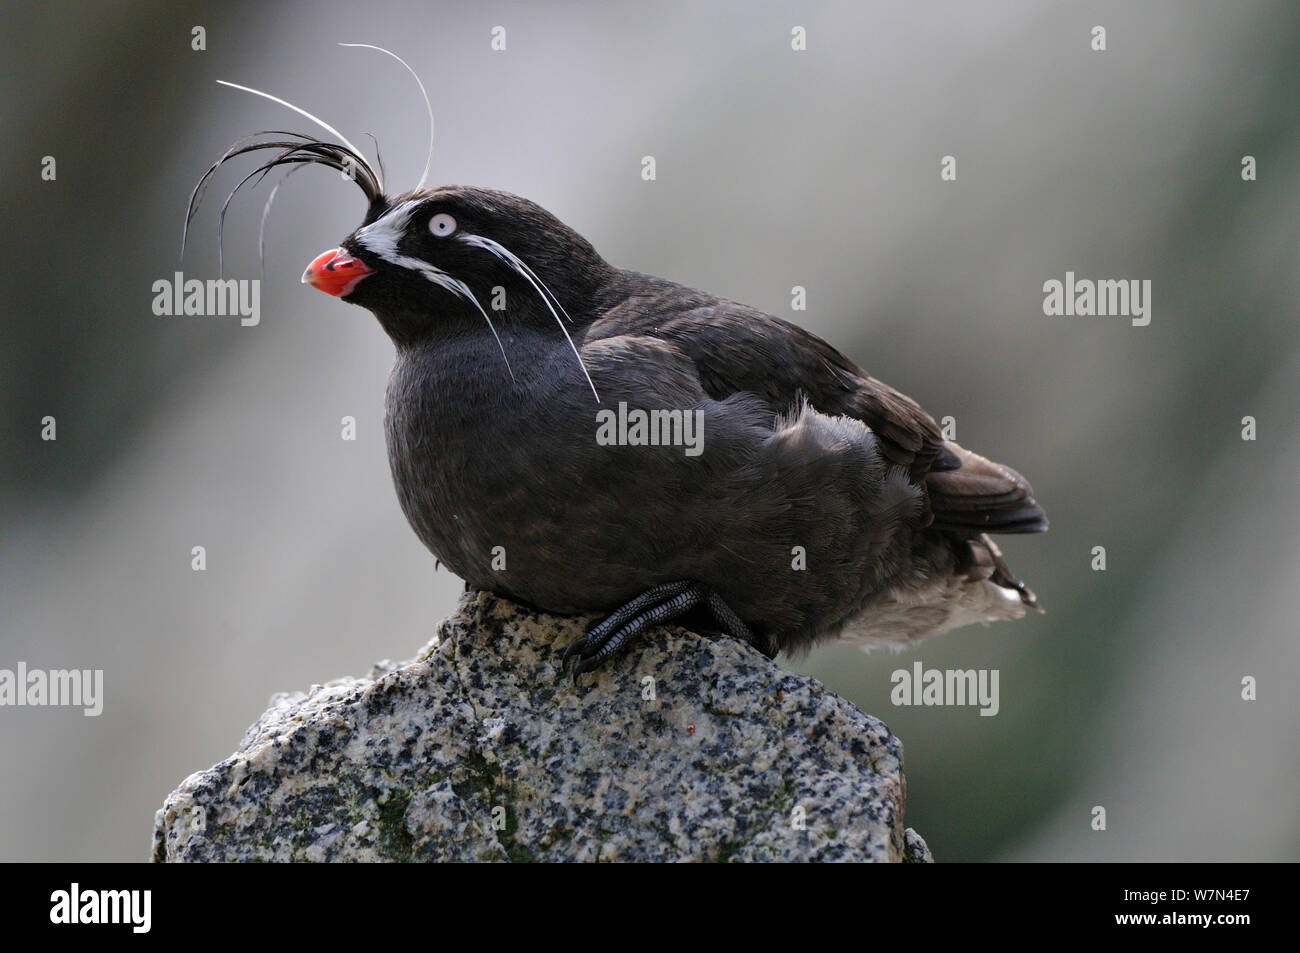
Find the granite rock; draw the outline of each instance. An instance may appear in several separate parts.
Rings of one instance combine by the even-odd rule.
[[[788,673],[745,644],[672,627],[655,628],[627,653],[572,685],[560,670],[558,650],[580,635],[588,621],[535,613],[488,593],[473,592],[412,662],[378,664],[366,678],[343,678],[303,693],[278,695],[227,760],[187,778],[155,815],[154,861],[831,861],[931,861],[923,840],[903,825],[904,790],[901,744],[885,725],[805,676]]]

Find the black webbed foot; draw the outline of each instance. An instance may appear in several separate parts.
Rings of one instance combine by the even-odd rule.
[[[770,658],[775,655],[775,646],[760,641],[731,608],[715,593],[700,583],[684,580],[653,587],[620,608],[590,629],[583,638],[568,647],[562,656],[562,666],[575,677],[597,667],[624,647],[647,628],[674,620],[698,608],[703,608],[726,633],[756,647]]]

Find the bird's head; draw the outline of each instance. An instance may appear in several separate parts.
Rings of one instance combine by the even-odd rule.
[[[536,327],[583,324],[591,299],[614,271],[583,237],[534,202],[503,191],[460,186],[421,188],[389,198],[384,192],[382,177],[355,147],[299,133],[271,132],[256,134],[236,143],[208,169],[191,195],[186,230],[216,170],[238,156],[274,149],[275,154],[241,179],[222,206],[221,221],[232,199],[248,181],[259,181],[279,166],[289,167],[290,174],[310,164],[339,170],[362,190],[368,204],[364,221],[340,245],[317,256],[302,274],[302,282],[373,312],[399,348],[463,331],[490,332],[500,340],[497,324],[515,328]],[[263,227],[276,191],[272,189],[263,217]]]
[[[368,203],[364,222],[337,246],[317,256],[303,273],[302,282],[373,312],[399,349],[458,335],[490,332],[510,369],[498,324],[515,331],[557,328],[574,355],[597,401],[599,397],[566,325],[578,329],[592,320],[594,298],[615,272],[583,237],[535,203],[505,192],[458,186],[425,188],[433,153],[433,113],[423,83],[405,60],[388,50],[368,44],[342,43],[378,51],[400,63],[417,81],[429,118],[429,151],[423,175],[413,191],[390,197],[385,190],[382,161],[373,167],[361,151],[332,126],[298,106],[261,90],[223,81],[217,82],[274,102],[310,120],[334,138],[280,131],[258,133],[235,142],[206,172],[191,194],[182,237],[182,256],[189,226],[215,172],[230,160],[246,155],[274,153],[240,180],[222,205],[220,224],[233,197],[250,181],[259,182],[278,167],[289,169],[284,178],[311,164],[338,170],[361,189]],[[278,183],[270,192],[262,217],[262,232],[276,194]],[[219,264],[222,227],[218,226]]]
[[[316,257],[302,273],[303,283],[372,311],[398,344],[421,340],[462,324],[487,331],[486,318],[517,326],[522,323],[553,327],[558,314],[576,319],[607,276],[609,267],[582,236],[535,203],[507,192],[460,186],[447,186],[404,193],[392,198],[376,194],[363,223],[337,246]]]

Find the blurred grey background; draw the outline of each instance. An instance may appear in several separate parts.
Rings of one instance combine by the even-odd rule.
[[[392,60],[336,42],[380,43],[407,57],[428,85],[439,123],[433,181],[499,187],[534,198],[587,236],[611,262],[679,280],[799,321],[940,416],[954,415],[960,442],[1028,474],[1053,521],[1047,536],[1005,539],[1005,553],[1048,608],[1044,617],[941,636],[900,657],[832,646],[796,664],[889,723],[905,742],[909,817],[941,860],[1295,860],[1300,854],[1297,595],[1300,354],[1297,160],[1300,156],[1300,8],[1294,2],[932,2],[736,3],[56,3],[10,7],[3,37],[3,397],[0,667],[104,668],[105,712],[0,708],[0,859],[146,859],[154,809],[183,777],[226,756],[272,695],[412,655],[456,601],[461,583],[435,565],[405,525],[390,485],[380,423],[391,348],[371,316],[299,285],[302,267],[361,221],[361,194],[321,168],[293,177],[270,218],[261,323],[153,316],[151,283],[175,272],[214,277],[216,208],[236,173],[225,171],[179,265],[179,232],[189,188],[231,140],[257,130],[307,126],[274,105],[216,85],[219,78],[264,88],[320,114],[354,140],[377,135],[393,182],[414,184],[424,163],[425,119],[413,82]],[[1154,319],[1142,329],[1121,318],[1045,318],[1041,284],[1070,270],[1082,277],[1151,279]],[[1001,713],[890,705],[890,672],[920,659],[927,667],[1000,669]],[[227,275],[255,278],[263,188],[234,204],[226,228]],[[809,310],[790,314],[791,286],[807,286]],[[207,547],[208,571],[190,571],[191,546]],[[957,156],[957,182],[939,181],[944,154]],[[341,416],[357,417],[359,440],[339,439]],[[1091,806],[1107,807],[1108,831],[1091,831]],[[1242,416],[1258,418],[1259,440],[1240,440]],[[39,440],[44,415],[58,418],[58,441]],[[1106,26],[1108,51],[1090,51],[1092,26]],[[1245,154],[1258,158],[1258,182],[1239,177]],[[808,51],[790,50],[792,26],[807,28]],[[658,181],[639,178],[645,154],[658,158]],[[43,155],[57,157],[57,181],[40,180]],[[1258,701],[1240,700],[1245,675],[1258,678]],[[490,50],[494,25],[507,27],[507,51]],[[190,50],[194,24],[207,29],[207,51]],[[1107,547],[1108,571],[1089,568],[1096,545]]]

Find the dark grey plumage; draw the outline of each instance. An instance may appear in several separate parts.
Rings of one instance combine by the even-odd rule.
[[[908,397],[873,378],[823,341],[792,324],[740,304],[606,263],[581,236],[531,201],[489,189],[446,187],[386,197],[375,174],[353,150],[297,134],[276,133],[270,142],[242,140],[216,164],[261,148],[277,151],[257,172],[283,165],[356,163],[368,206],[363,226],[309,268],[303,279],[372,311],[397,348],[388,388],[385,425],[391,468],[401,508],[425,546],[468,583],[556,613],[611,613],[571,650],[580,671],[600,663],[646,625],[691,613],[772,653],[803,650],[829,638],[900,644],[969,622],[1018,617],[1037,600],[1007,569],[987,533],[1041,532],[1047,520],[1021,475],[944,440],[933,419]],[[623,404],[634,409],[703,412],[703,452],[690,456],[679,446],[601,445],[596,412]],[[505,310],[488,309],[497,288],[505,289]]]
[[[652,586],[692,579],[722,597],[769,649],[798,650],[855,628],[875,640],[907,641],[956,621],[966,589],[973,617],[1018,616],[1034,599],[1008,572],[984,532],[1027,532],[1046,528],[1045,518],[1020,475],[944,441],[931,417],[902,394],[871,378],[819,338],[767,314],[668,281],[611,267],[582,238],[529,201],[487,189],[445,188],[393,200],[391,207],[418,200],[399,245],[401,254],[437,264],[486,300],[494,286],[506,287],[508,306],[496,322],[515,380],[508,375],[496,342],[475,308],[412,272],[398,273],[353,236],[342,247],[377,270],[347,297],[375,313],[398,347],[386,401],[389,457],[402,509],[427,547],[467,582],[558,613],[612,611]],[[704,453],[690,458],[679,447],[601,446],[595,441],[597,409],[624,403],[634,408],[704,411]],[[491,236],[527,263],[573,319],[569,329],[602,402],[597,406],[579,365],[538,292],[508,265],[474,247],[455,247],[429,234],[425,224],[437,212],[451,213],[465,232]],[[506,569],[493,568],[494,547],[504,547]],[[989,584],[1010,594],[1002,603],[984,593]],[[806,553],[806,569],[795,569],[797,546]]]

